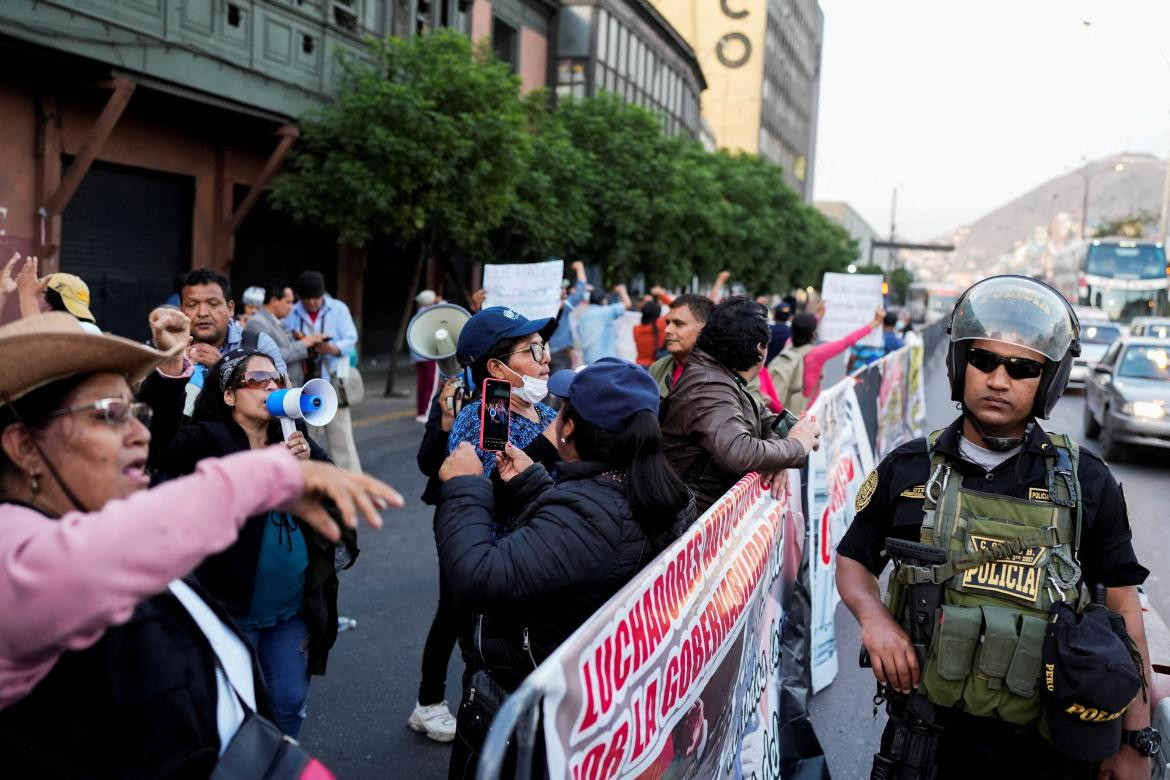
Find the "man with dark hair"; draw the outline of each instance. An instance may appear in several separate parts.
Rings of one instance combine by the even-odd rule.
[[[230,283],[226,277],[211,268],[192,269],[185,277],[180,290],[180,309],[191,321],[191,335],[194,343],[188,348],[187,356],[194,363],[210,368],[226,353],[243,346],[243,328],[232,319],[235,309]],[[286,363],[275,341],[262,332],[257,338],[254,346],[272,358],[278,371],[286,372]]]
[[[351,371],[350,358],[357,345],[358,335],[347,304],[326,293],[324,277],[319,271],[308,270],[302,273],[294,284],[299,300],[293,307],[284,324],[297,338],[304,336],[316,336],[318,340],[309,351],[309,359],[305,361],[306,379],[318,377],[330,382],[338,389],[339,407],[333,421],[323,428],[331,457],[338,466],[354,471],[360,471],[360,462],[353,436],[349,404],[356,401],[357,374]],[[352,389],[355,397],[349,398]]]
[[[772,385],[783,408],[795,414],[800,414],[815,401],[820,392],[823,379],[823,367],[827,361],[848,349],[869,334],[872,329],[884,321],[885,311],[879,306],[872,321],[839,340],[814,345],[819,324],[816,316],[808,312],[797,313],[792,319],[791,332],[791,346],[783,350],[768,365]]]
[[[1138,588],[1150,572],[1137,561],[1123,492],[1105,462],[1067,436],[1041,428],[1065,390],[1073,361],[1080,355],[1080,327],[1074,310],[1057,291],[1027,276],[995,276],[976,283],[959,297],[949,319],[946,365],[951,397],[962,411],[947,428],[900,445],[881,461],[856,494],[855,517],[837,547],[836,583],[843,601],[860,623],[860,637],[879,687],[875,704],[885,700],[890,717],[873,765],[875,776],[894,777],[1148,778],[1160,745],[1144,690],[1149,658]],[[893,557],[897,562],[883,602],[879,579]],[[1087,605],[1084,591],[1103,603]]]
[[[287,372],[291,385],[300,387],[304,382],[304,373],[302,364],[307,358],[311,349],[323,339],[323,334],[302,335],[298,340],[284,327],[283,320],[290,314],[295,302],[295,297],[290,283],[283,279],[266,284],[262,308],[249,319],[244,333],[266,334],[276,343],[287,365]]]
[[[889,354],[903,347],[905,342],[897,335],[896,329],[898,325],[899,317],[898,312],[892,311],[887,311],[883,319],[883,344],[884,354]]]
[[[624,285],[618,284],[613,289],[615,295],[619,298],[619,302],[606,303],[607,297],[603,290],[594,290],[591,294],[588,306],[578,314],[576,325],[585,364],[589,365],[604,357],[615,357],[616,351],[614,329],[616,321],[632,308],[632,303]]]
[[[773,308],[773,317],[774,321],[770,326],[772,336],[768,348],[765,364],[770,364],[773,359],[784,347],[791,335],[789,320],[792,314],[792,308],[786,301],[782,301]]]
[[[154,343],[172,343],[177,338],[191,338],[191,343],[183,356],[181,367],[168,360],[144,379],[137,393],[138,400],[149,404],[155,412],[150,426],[151,434],[148,467],[155,468],[185,418],[192,414],[195,401],[202,389],[204,374],[226,353],[242,347],[259,349],[270,357],[279,372],[286,372],[286,364],[275,341],[265,333],[245,335],[239,324],[232,319],[234,311],[230,282],[221,274],[211,269],[202,268],[189,271],[181,280],[179,312],[166,306],[154,309],[149,318]]]
[[[673,299],[666,317],[665,334],[665,348],[669,354],[659,359],[650,366],[649,371],[658,384],[660,395],[665,398],[677,381],[714,306],[709,298],[694,294],[685,294]]]
[[[820,428],[809,418],[794,425],[785,439],[773,429],[778,417],[760,405],[747,388],[762,368],[770,333],[764,308],[750,299],[736,296],[714,306],[688,358],[686,368],[662,404],[663,449],[668,461],[696,496],[700,511],[706,509],[748,472],[760,471],[777,497],[786,489],[785,469],[802,465],[809,451],[819,446]]]

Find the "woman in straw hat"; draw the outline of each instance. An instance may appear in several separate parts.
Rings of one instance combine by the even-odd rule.
[[[169,356],[125,339],[85,333],[74,317],[52,312],[0,327],[0,552],[0,751],[5,771],[16,777],[207,777],[241,751],[228,749],[234,738],[256,734],[269,710],[252,653],[229,617],[182,578],[204,558],[233,544],[246,517],[284,506],[329,540],[338,540],[340,530],[321,502],[331,498],[351,528],[359,513],[377,528],[379,509],[402,504],[400,495],[375,479],[294,457],[283,446],[204,461],[194,474],[148,491],[145,467],[150,409],[132,401],[131,385]]]

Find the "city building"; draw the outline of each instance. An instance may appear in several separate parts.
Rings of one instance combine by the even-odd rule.
[[[648,0],[566,0],[560,11],[556,39],[556,92],[558,96],[586,97],[603,90],[618,94],[627,102],[650,108],[661,116],[665,132],[702,140],[705,134],[700,113],[700,95],[708,85],[694,50]]]
[[[88,282],[100,326],[124,336],[145,338],[147,312],[170,295],[175,274],[196,267],[212,267],[230,276],[238,292],[247,284],[316,267],[360,319],[365,253],[338,247],[334,234],[300,225],[269,209],[263,191],[299,135],[294,120],[309,108],[329,99],[336,73],[335,48],[360,56],[366,35],[403,34],[438,25],[469,29],[467,8],[454,0],[5,0],[0,5],[0,112],[5,117],[0,153],[7,174],[0,181],[0,252],[38,255],[43,273],[61,269],[79,275]]]
[[[818,201],[814,205],[824,216],[844,229],[858,243],[858,255],[855,262],[860,266],[871,264],[880,266],[886,273],[894,269],[892,252],[886,249],[872,249],[872,241],[883,239],[848,203],[840,202]]]
[[[653,0],[655,6],[693,48],[709,85],[702,98],[702,115],[709,124],[718,147],[756,153],[782,167],[786,181],[808,202],[812,197],[824,17],[816,0],[769,0],[762,2],[727,0],[700,3],[695,0]]]
[[[523,92],[550,85],[554,77],[549,54],[551,44],[555,36],[556,16],[559,5],[554,0],[476,0],[471,8],[470,34],[473,41],[490,40],[493,51],[500,60],[508,63],[521,80]]]

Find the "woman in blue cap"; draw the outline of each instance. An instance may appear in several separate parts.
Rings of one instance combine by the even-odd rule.
[[[509,442],[520,449],[526,449],[546,431],[556,416],[556,411],[542,402],[548,395],[550,353],[546,342],[556,327],[556,318],[529,319],[507,307],[489,307],[477,313],[464,326],[459,336],[457,355],[461,363],[470,368],[474,392],[479,391],[485,379],[492,378],[508,381],[512,385],[509,426]],[[465,441],[476,448],[484,476],[489,476],[496,464],[496,453],[479,449],[481,398],[465,406],[451,428],[448,438],[448,453],[452,452]],[[549,446],[535,454],[538,460],[552,459],[553,451],[550,437]]]
[[[642,568],[680,536],[696,515],[693,497],[662,456],[658,385],[643,368],[616,358],[603,358],[580,372],[560,371],[549,380],[549,390],[566,400],[553,426],[559,458],[555,477],[513,444],[498,458],[497,469],[504,486],[497,492],[483,476],[480,460],[472,447],[461,443],[440,468],[442,502],[434,522],[441,567],[457,602],[479,614],[475,656],[483,666],[468,682],[482,692],[494,684],[510,691]],[[466,684],[452,757],[450,777],[472,777],[488,721]],[[494,530],[497,515],[507,518],[501,535]]]
[[[509,442],[551,468],[558,456],[549,429],[557,413],[541,402],[547,395],[550,356],[546,342],[557,326],[555,318],[529,319],[507,307],[488,307],[471,316],[460,332],[456,354],[462,364],[470,369],[473,393],[478,392],[485,378],[504,379],[513,386],[508,409],[492,411],[509,414]],[[406,725],[436,741],[449,741],[455,737],[455,721],[448,708],[445,693],[448,660],[457,638],[466,662],[470,658],[471,615],[454,604],[445,576],[440,574],[439,602],[424,647],[418,698]],[[481,476],[491,475],[496,463],[496,453],[479,450],[481,400],[472,401],[459,411],[454,404],[448,405],[454,386],[448,382],[433,405],[418,455],[419,467],[430,478],[422,499],[429,504],[439,504],[438,471],[448,453],[463,443],[469,444],[479,458]]]

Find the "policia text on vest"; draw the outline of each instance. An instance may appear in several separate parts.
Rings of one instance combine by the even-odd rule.
[[[843,599],[862,623],[862,638],[874,654],[875,677],[892,682],[880,692],[889,695],[891,721],[883,737],[874,777],[1090,777],[1093,761],[1125,762],[1128,770],[1140,775],[1140,756],[1121,752],[1121,720],[1139,729],[1142,707],[1096,705],[1099,691],[1083,690],[1081,714],[1052,709],[1052,697],[1044,690],[1043,655],[1049,620],[1058,610],[1078,617],[1086,607],[1088,588],[1108,587],[1112,605],[1127,612],[1123,625],[1143,644],[1135,588],[1148,574],[1135,558],[1122,491],[1102,461],[1065,436],[1045,433],[1040,425],[1064,390],[1073,357],[1079,354],[1079,323],[1066,301],[1047,285],[1023,277],[993,277],[973,285],[957,301],[948,325],[947,366],[952,396],[963,412],[948,428],[899,447],[877,466],[859,497],[854,520],[838,547],[837,585]],[[877,579],[892,558],[897,561],[882,610]],[[1116,712],[1129,709],[1119,718],[1080,717],[1092,708]],[[1051,742],[1049,721],[1059,724],[1062,739]]]

